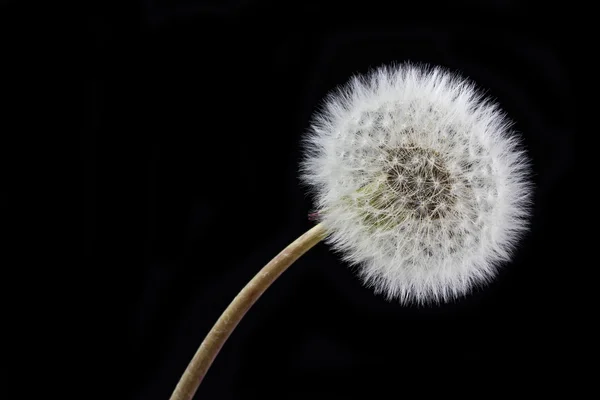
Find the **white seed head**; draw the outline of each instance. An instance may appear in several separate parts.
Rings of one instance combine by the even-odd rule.
[[[390,299],[396,298],[402,303],[447,301],[467,293],[476,285],[485,283],[495,276],[499,263],[508,260],[518,240],[527,227],[530,205],[529,163],[509,122],[498,107],[481,96],[473,84],[445,70],[405,64],[393,67],[382,67],[365,76],[358,76],[329,96],[322,111],[317,113],[305,142],[305,156],[301,165],[303,181],[312,189],[319,217],[329,232],[327,241],[351,263],[359,266],[358,270],[365,283]]]

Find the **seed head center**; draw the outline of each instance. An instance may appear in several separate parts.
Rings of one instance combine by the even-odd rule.
[[[413,146],[407,146],[398,148],[389,151],[386,164],[387,188],[396,195],[397,201],[393,208],[399,207],[417,218],[439,219],[448,211],[448,207],[454,203],[454,198],[451,191],[453,183],[452,177],[446,167],[444,160],[435,150]]]

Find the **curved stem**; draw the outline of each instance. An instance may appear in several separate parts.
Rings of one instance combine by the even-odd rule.
[[[239,293],[230,304],[217,321],[202,343],[186,369],[169,400],[191,400],[213,361],[223,345],[248,310],[272,283],[293,263],[306,252],[325,237],[325,231],[322,224],[318,224],[291,243],[256,274],[253,278]]]

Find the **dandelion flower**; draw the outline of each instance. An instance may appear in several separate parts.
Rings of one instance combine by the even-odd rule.
[[[475,286],[485,283],[494,277],[501,262],[508,259],[527,226],[530,196],[528,177],[529,163],[508,120],[498,106],[482,97],[472,83],[440,68],[421,67],[407,64],[396,67],[382,67],[365,76],[358,76],[329,96],[323,109],[316,115],[306,140],[305,157],[302,163],[302,179],[313,191],[319,217],[328,232],[327,241],[351,263],[358,266],[358,271],[364,282],[390,299],[398,299],[401,303],[414,302],[446,301],[465,294]]]
[[[381,68],[364,77],[357,76],[329,97],[322,112],[317,114],[305,142],[305,156],[301,164],[302,180],[313,189],[319,222],[272,259],[239,293],[217,321],[190,362],[171,396],[171,400],[191,400],[218,352],[247,311],[280,274],[318,242],[325,239],[350,262],[357,265],[363,281],[391,299],[398,299],[401,303],[446,301],[467,293],[475,285],[485,283],[495,275],[500,262],[507,260],[527,227],[530,200],[529,163],[509,122],[499,108],[479,94],[473,84],[442,69],[404,65],[394,68]]]

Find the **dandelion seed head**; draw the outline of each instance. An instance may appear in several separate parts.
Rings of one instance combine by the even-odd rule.
[[[365,76],[357,76],[329,97],[322,111],[316,115],[305,142],[305,156],[301,165],[303,181],[311,188],[321,221],[329,232],[327,241],[351,263],[357,265],[362,280],[377,292],[403,303],[412,302],[446,301],[468,293],[474,286],[485,283],[496,275],[500,263],[509,259],[519,239],[527,229],[531,195],[528,160],[510,123],[498,106],[483,98],[472,83],[440,68],[421,67],[406,64],[394,67],[382,67]]]

